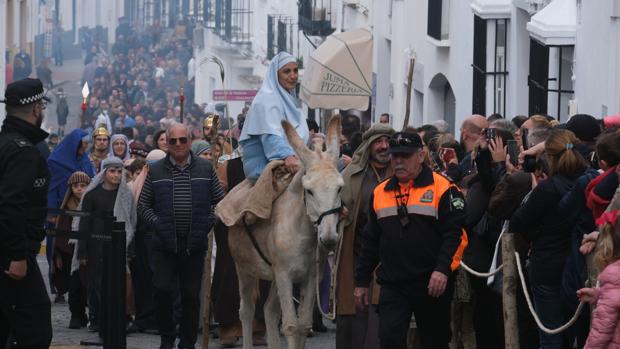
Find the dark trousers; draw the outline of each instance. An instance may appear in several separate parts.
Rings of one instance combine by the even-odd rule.
[[[532,282],[531,286],[535,310],[543,324],[548,328],[554,329],[560,327],[565,323],[564,306],[561,300],[561,296],[560,285],[542,285]],[[539,330],[540,349],[561,349],[570,347],[564,341],[563,333],[551,335]]]
[[[437,298],[433,298],[428,295],[427,283],[395,287],[390,285],[382,285],[379,303],[379,335],[382,349],[406,349],[407,338],[411,317],[413,312],[420,335],[423,349],[448,349],[451,338],[451,303],[454,286],[453,280],[450,280],[443,295]]]
[[[501,294],[496,293],[491,287],[487,285],[487,279],[483,278],[471,277],[470,280],[475,299],[473,318],[477,349],[489,349],[504,348],[504,343],[503,306]]]
[[[355,348],[366,349],[379,348],[378,337],[378,328],[377,310],[376,306],[371,305],[363,311],[357,311],[355,315],[339,315],[336,319],[336,349],[357,349]]]
[[[182,312],[180,324],[180,339],[179,348],[193,348],[196,342],[200,309],[200,294],[205,252],[193,252],[188,255],[185,251],[174,254],[156,250],[152,250],[152,270],[156,271],[153,275],[153,280],[160,334],[165,339],[169,340],[175,337],[175,323],[173,317],[174,291],[178,284],[181,297]]]
[[[3,348],[9,337],[12,336],[15,349],[47,349],[51,342],[52,336],[51,313],[51,305],[41,273],[34,255],[28,255],[27,260],[27,274],[25,278],[19,281],[11,279],[4,272],[9,267],[9,262],[2,258],[0,262],[0,348]]]
[[[77,317],[81,318],[85,314],[85,310],[87,302],[87,295],[86,288],[81,279],[79,269],[71,274],[70,278],[69,293],[69,301],[68,301],[71,314],[72,317]]]
[[[152,329],[156,327],[156,321],[153,290],[153,273],[151,267],[151,252],[150,245],[152,237],[151,233],[137,232],[134,239],[135,247],[135,257],[130,264],[134,293],[136,313],[134,322],[137,327],[141,329]]]

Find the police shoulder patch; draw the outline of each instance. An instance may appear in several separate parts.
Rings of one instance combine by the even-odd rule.
[[[456,198],[452,198],[451,201],[451,206],[456,209],[459,210],[463,210],[465,206],[465,202],[463,198],[458,197]]]
[[[17,144],[17,146],[21,148],[28,147],[32,146],[32,142],[31,144],[28,140],[20,138],[19,138],[14,140],[15,144]]]

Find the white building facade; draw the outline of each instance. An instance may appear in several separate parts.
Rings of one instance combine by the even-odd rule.
[[[296,2],[288,0],[212,0],[205,20],[197,25],[194,34],[194,56],[196,76],[195,100],[197,104],[224,104],[222,96],[214,97],[214,91],[231,90],[250,92],[259,90],[271,58],[280,51],[287,51],[303,61],[309,51],[309,44],[298,29],[298,7]],[[227,96],[228,100],[229,116],[235,117],[246,106],[246,101]],[[215,61],[223,63],[224,78],[223,82],[220,67]]]
[[[56,23],[63,30],[63,49],[66,59],[79,57],[80,53],[79,30],[89,30],[97,28],[106,35],[105,40],[109,44],[114,43],[115,31],[119,18],[123,16],[125,0],[49,0],[44,2],[39,0],[0,0],[0,59],[0,96],[4,96],[5,87],[7,83],[5,73],[7,55],[10,60],[21,49],[30,54],[33,62],[33,69],[41,57],[51,57],[52,32]],[[4,108],[0,106],[0,121],[4,119]]]
[[[375,42],[374,74],[375,78],[374,119],[382,112],[388,112],[394,116],[393,126],[402,127],[406,105],[407,77],[410,51],[416,54],[414,73],[410,124],[417,126],[440,119],[448,121],[456,132],[464,117],[476,113],[487,115],[498,113],[509,118],[519,115],[546,114],[557,117],[563,122],[576,113],[587,113],[598,117],[620,113],[620,38],[619,0],[588,1],[568,0],[475,0],[471,1],[437,0],[391,0],[386,2],[374,1],[368,14],[356,10],[353,24],[364,23],[373,31]],[[356,5],[344,4],[350,9]]]

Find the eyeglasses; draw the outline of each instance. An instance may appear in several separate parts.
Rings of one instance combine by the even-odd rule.
[[[188,142],[188,138],[186,137],[182,137],[178,138],[168,138],[168,140],[167,140],[170,145],[177,145],[177,141],[181,144],[187,144]]]

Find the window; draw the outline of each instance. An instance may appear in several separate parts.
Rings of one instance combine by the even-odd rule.
[[[315,36],[327,36],[331,34],[335,31],[331,24],[332,5],[331,0],[298,0],[298,7],[299,29],[303,31],[306,35]]]
[[[474,37],[473,72],[473,85],[472,112],[477,114],[486,115],[488,110],[492,108],[492,112],[506,115],[506,93],[507,77],[508,73],[507,68],[507,37],[508,19],[499,19],[485,20],[478,16],[474,16]],[[491,64],[487,64],[487,57],[493,57]],[[493,46],[488,46],[488,41],[493,42]],[[487,52],[488,49],[493,49],[492,53]],[[491,31],[487,31],[490,25]],[[492,86],[492,90],[486,88]]]
[[[251,28],[252,22],[251,0],[215,0],[215,6],[214,8],[215,12],[213,18],[215,22],[213,26],[215,33],[223,39],[228,42],[236,44],[251,44]],[[213,17],[209,15],[208,18],[210,19]]]
[[[449,18],[450,0],[428,0],[428,7],[427,30],[427,35],[439,41],[445,40],[449,40]]]
[[[296,28],[292,28],[297,25],[291,17],[280,15],[268,15],[267,20],[267,58],[270,59],[278,53],[284,51],[293,54],[294,48],[293,39],[293,34],[296,30]]]
[[[546,46],[531,38],[530,43],[530,74],[528,78],[529,92],[529,114],[543,114],[554,113],[558,121],[567,120],[568,116],[568,104],[574,93],[572,85],[572,65],[574,50],[574,46],[570,45],[562,46]]]

